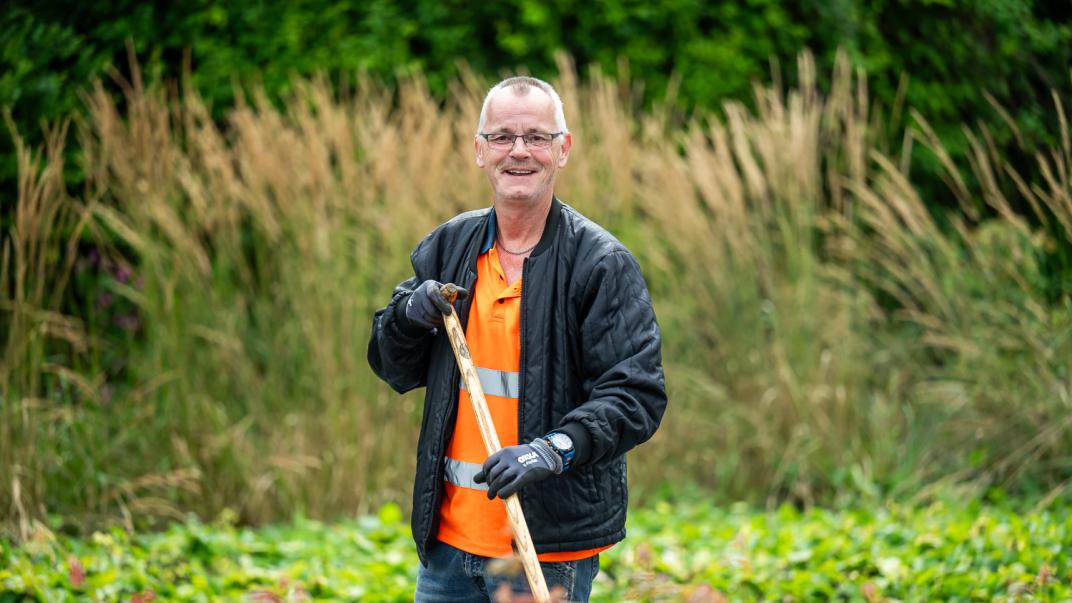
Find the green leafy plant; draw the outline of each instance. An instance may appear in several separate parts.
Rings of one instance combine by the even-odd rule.
[[[740,505],[720,509],[704,503],[660,504],[631,513],[628,539],[601,555],[601,570],[593,589],[592,601],[689,601],[693,602],[846,600],[871,602],[905,600],[972,600],[1057,601],[1071,597],[1072,568],[1066,553],[1072,543],[1067,510],[1020,513],[1006,507],[938,503],[917,508],[894,505],[800,512],[788,506],[762,513]],[[303,518],[255,530],[234,527],[231,514],[209,525],[191,520],[156,534],[132,534],[116,529],[79,540],[60,537],[38,524],[31,539],[17,548],[0,541],[0,601],[27,596],[50,601],[82,600],[185,601],[222,600],[287,601],[412,601],[418,561],[399,507],[389,504],[375,515],[329,525]]]

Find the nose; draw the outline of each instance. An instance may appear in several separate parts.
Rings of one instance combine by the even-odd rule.
[[[524,139],[519,136],[515,139],[509,154],[511,157],[522,158],[530,156],[530,153],[528,148],[524,141]]]

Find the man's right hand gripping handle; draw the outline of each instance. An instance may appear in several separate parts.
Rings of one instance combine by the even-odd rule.
[[[443,314],[451,312],[451,304],[444,299],[440,291],[443,285],[434,280],[426,280],[417,287],[407,300],[399,303],[405,305],[402,314],[410,326],[430,330],[440,328],[444,325]],[[468,294],[468,290],[457,286],[458,299],[464,299]]]

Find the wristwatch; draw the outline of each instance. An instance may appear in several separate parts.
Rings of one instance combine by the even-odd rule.
[[[567,472],[571,467],[575,452],[573,441],[567,434],[560,432],[551,432],[542,438],[562,459],[563,465],[563,473]]]

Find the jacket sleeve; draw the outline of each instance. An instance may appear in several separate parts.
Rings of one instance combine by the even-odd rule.
[[[579,318],[583,389],[590,392],[588,399],[564,417],[564,422],[582,425],[590,438],[589,449],[577,463],[584,464],[601,461],[621,455],[652,436],[660,423],[667,403],[661,357],[661,337],[649,294],[638,264],[628,251],[621,249],[607,255],[599,261],[585,287]]]
[[[373,318],[371,335],[368,347],[368,361],[374,372],[397,392],[402,393],[426,385],[427,372],[432,332],[410,327],[401,314],[409,297],[420,282],[416,275],[400,283],[395,288],[391,299],[387,306],[376,311]]]

